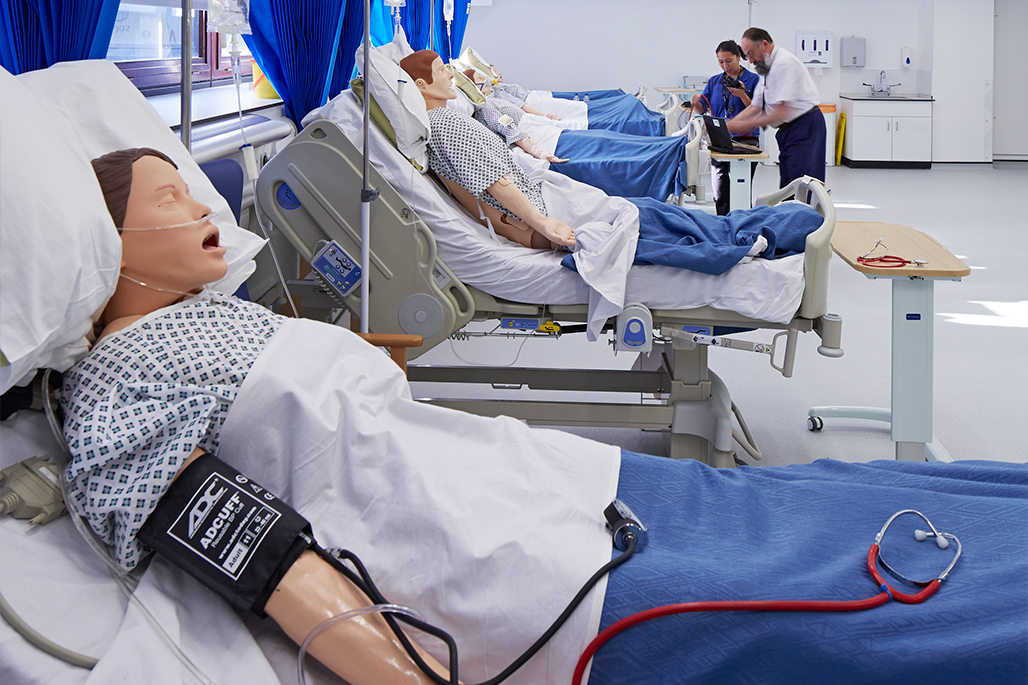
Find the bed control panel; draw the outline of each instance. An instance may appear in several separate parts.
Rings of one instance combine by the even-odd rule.
[[[653,327],[652,316],[648,308],[640,304],[628,304],[618,316],[616,328],[615,351],[624,351],[649,352],[652,347],[652,331]]]
[[[552,333],[559,332],[561,326],[550,320],[546,319],[522,317],[503,317],[501,320],[500,328],[504,330],[538,331],[545,333]]]
[[[315,254],[311,262],[315,274],[330,290],[342,298],[346,297],[359,285],[361,278],[361,270],[359,264],[334,241],[327,241]]]

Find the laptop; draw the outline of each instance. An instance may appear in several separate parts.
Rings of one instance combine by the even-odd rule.
[[[760,154],[761,150],[753,146],[736,144],[733,140],[725,119],[704,115],[705,127],[710,140],[709,149],[714,152],[730,154]]]

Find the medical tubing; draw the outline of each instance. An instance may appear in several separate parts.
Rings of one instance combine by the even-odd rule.
[[[304,658],[310,644],[318,634],[329,627],[354,618],[370,614],[387,612],[397,615],[401,614],[418,619],[423,619],[420,615],[408,608],[398,605],[383,604],[367,606],[339,614],[324,621],[312,629],[301,644],[298,652],[297,671],[297,678],[300,685],[307,685],[306,674],[304,666]]]
[[[87,515],[78,508],[79,502],[68,492],[67,469],[62,469],[59,481],[63,498],[75,528],[90,548],[111,572],[115,582],[128,599],[140,612],[156,634],[169,650],[190,673],[203,685],[215,685],[212,681],[195,665],[168,634],[149,610],[134,593],[135,580],[113,560],[91,529],[87,529],[82,519]],[[72,456],[54,413],[49,390],[49,380],[52,370],[47,368],[42,379],[44,407],[48,422],[58,444],[62,449],[66,457],[69,461]],[[133,588],[128,587],[131,581]]]
[[[878,607],[892,600],[907,604],[918,604],[925,601],[937,591],[941,583],[940,579],[934,579],[915,595],[898,592],[883,579],[876,566],[879,550],[878,542],[871,544],[867,557],[867,567],[872,577],[882,591],[877,595],[866,599],[846,601],[791,601],[787,600],[721,601],[705,601],[666,605],[639,612],[618,621],[600,633],[587,647],[581,656],[574,672],[572,685],[580,685],[587,664],[598,649],[615,635],[635,625],[653,619],[675,614],[708,611],[789,611],[835,612],[858,611]]]
[[[530,660],[561,627],[602,577],[631,558],[636,549],[636,537],[629,533],[626,537],[626,550],[604,565],[590,577],[561,614],[538,639],[506,668],[496,676],[477,685],[497,685],[508,678]],[[434,672],[423,660],[389,613],[382,614],[400,640],[408,654],[425,675],[439,685],[452,685],[458,681],[457,648],[453,638],[443,631],[424,622],[402,616],[396,617],[412,626],[438,636],[452,646],[450,653],[450,680],[445,679]],[[320,547],[314,546],[313,550],[340,570],[377,604],[388,604],[377,588],[358,558],[348,550],[339,550],[339,555],[354,564],[366,585],[355,580],[351,571]]]
[[[276,251],[262,220],[260,211],[256,204],[257,190],[257,180],[255,177],[252,182],[253,184],[253,192],[255,200],[253,208],[259,226],[269,248],[277,274],[285,295],[295,318],[300,318],[294,302],[284,277]]]
[[[98,660],[67,649],[47,639],[30,627],[13,609],[7,602],[1,593],[0,596],[0,616],[17,632],[26,640],[41,650],[71,665],[91,670],[96,664]]]
[[[619,633],[635,625],[653,619],[676,614],[709,611],[794,611],[839,612],[864,610],[883,605],[889,601],[889,594],[884,591],[873,597],[861,600],[845,601],[706,601],[666,605],[633,614],[613,624],[599,634],[588,646],[581,656],[574,672],[572,685],[580,685],[587,664],[602,645]]]

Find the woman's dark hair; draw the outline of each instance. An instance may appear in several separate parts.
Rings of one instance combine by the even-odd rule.
[[[177,169],[177,165],[165,154],[155,149],[142,147],[120,150],[108,153],[91,161],[92,166],[101,188],[107,208],[117,228],[123,227],[132,181],[132,167],[135,161],[146,156],[154,156],[167,162]]]
[[[716,49],[715,53],[725,52],[733,54],[740,58],[743,58],[741,47],[733,40],[726,40],[719,44]]]

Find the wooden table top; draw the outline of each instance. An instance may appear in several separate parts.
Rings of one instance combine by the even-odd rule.
[[[743,159],[749,160],[766,159],[770,156],[766,153],[762,152],[759,148],[741,143],[734,143],[742,148],[751,148],[754,152],[725,153],[710,151],[710,155],[712,159],[722,160]]]
[[[877,222],[854,222],[838,221],[832,235],[832,248],[846,263],[856,270],[866,274],[880,276],[918,276],[926,278],[959,278],[970,274],[970,268],[931,236],[908,226]],[[897,268],[878,267],[860,263],[857,258],[873,250],[880,238],[888,249],[888,254],[910,260],[924,260],[928,263],[922,266],[910,265]],[[882,256],[887,253],[880,244],[870,256]]]

